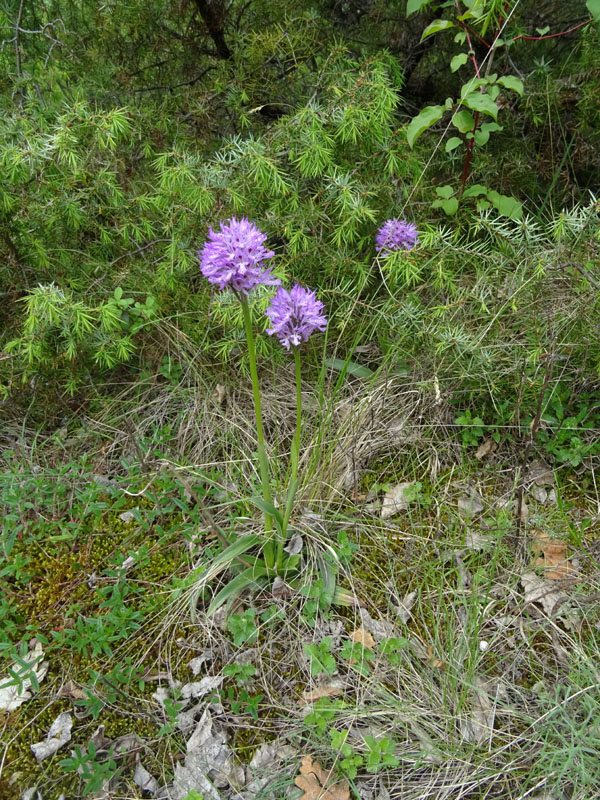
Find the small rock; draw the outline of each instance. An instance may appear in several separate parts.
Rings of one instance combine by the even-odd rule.
[[[125,523],[128,524],[136,521],[136,511],[139,512],[139,508],[137,506],[135,509],[129,510],[123,512],[119,515],[119,519]]]
[[[544,487],[540,486],[534,486],[531,491],[531,493],[534,498],[538,503],[543,504],[547,502],[548,497],[548,493]]]
[[[487,456],[493,454],[497,447],[497,442],[491,437],[484,440],[479,446],[476,452],[475,456],[477,460],[481,460]]]

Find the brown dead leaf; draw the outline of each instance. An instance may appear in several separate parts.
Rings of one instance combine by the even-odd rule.
[[[222,405],[225,399],[226,393],[226,387],[220,384],[217,384],[213,392],[213,397],[218,405]]]
[[[58,696],[62,698],[77,700],[85,699],[86,695],[84,691],[80,688],[71,680],[69,680],[63,685],[59,691]]]
[[[429,645],[427,648],[427,652],[428,660],[429,664],[436,669],[444,669],[445,665],[445,662],[439,659],[434,655],[434,651],[433,646]]]
[[[534,563],[537,566],[543,566],[544,570],[544,578],[551,580],[560,580],[571,576],[574,570],[567,557],[567,544],[561,540],[552,539],[547,532],[540,531],[535,531],[532,547],[537,557]]]
[[[362,644],[362,646],[371,650],[375,647],[375,641],[373,637],[366,629],[361,627],[350,634],[350,637],[353,642]]]
[[[476,452],[475,456],[477,460],[481,460],[487,456],[492,454],[497,448],[497,443],[493,438],[489,437],[482,442],[479,446]]]
[[[579,627],[580,621],[576,610],[569,605],[569,595],[557,588],[556,584],[549,583],[534,573],[530,572],[522,575],[520,580],[524,590],[524,604],[536,603],[542,606],[546,615],[555,618],[560,617],[564,623],[568,627],[573,629]]]
[[[324,686],[308,690],[302,691],[302,698],[297,702],[301,705],[310,704],[324,697],[333,697],[339,695],[342,691],[340,687],[332,686]]]
[[[317,761],[313,761],[312,756],[308,755],[303,757],[299,775],[295,779],[295,785],[302,789],[304,793],[299,800],[350,800],[349,783],[345,780],[336,780],[336,776],[330,771],[324,770]]]
[[[553,486],[555,482],[554,478],[554,474],[550,466],[540,459],[537,459],[529,465],[528,474],[528,479],[532,481],[537,486]]]

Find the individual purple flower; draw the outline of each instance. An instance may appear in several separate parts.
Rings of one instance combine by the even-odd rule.
[[[297,346],[304,341],[316,330],[324,331],[327,324],[327,318],[321,313],[323,309],[323,303],[316,299],[314,292],[295,284],[289,292],[283,288],[279,288],[274,296],[266,313],[270,320],[271,327],[266,330],[269,335],[275,334],[285,348],[289,350],[291,345]]]
[[[202,274],[212,283],[217,284],[220,290],[229,289],[246,297],[254,287],[261,284],[272,285],[280,285],[280,281],[272,276],[270,268],[266,269],[261,266],[262,261],[273,257],[275,252],[265,249],[264,244],[267,237],[252,223],[246,218],[237,219],[234,217],[226,222],[220,222],[220,231],[215,232],[210,227],[208,240],[198,252]]]
[[[379,229],[376,238],[376,248],[378,251],[385,250],[389,251],[398,250],[409,250],[413,248],[418,240],[418,232],[415,224],[404,220],[400,220],[396,218],[388,219]],[[384,257],[390,254],[387,252]]]

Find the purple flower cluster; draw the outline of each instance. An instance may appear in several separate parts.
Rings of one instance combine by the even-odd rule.
[[[221,222],[219,231],[213,231],[210,227],[208,240],[198,252],[202,274],[212,283],[216,284],[221,290],[230,289],[243,296],[247,296],[253,288],[261,284],[278,286],[281,282],[273,276],[270,269],[261,267],[262,262],[273,257],[275,252],[265,249],[264,244],[267,237],[252,223],[245,218],[239,220],[234,217],[226,222]]]
[[[289,350],[291,345],[297,347],[304,341],[316,330],[324,331],[327,324],[327,318],[321,313],[323,309],[323,303],[316,299],[314,292],[295,284],[289,292],[282,288],[278,289],[266,313],[270,320],[271,327],[266,330],[269,335],[275,334],[283,346]]]
[[[388,219],[379,229],[376,238],[376,248],[378,251],[409,250],[413,248],[418,240],[418,232],[415,224],[404,220],[400,220],[396,218]],[[387,252],[383,256],[385,257],[391,253]]]

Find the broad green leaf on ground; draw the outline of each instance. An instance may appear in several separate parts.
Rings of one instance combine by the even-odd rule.
[[[446,199],[450,198],[454,192],[454,188],[450,185],[443,185],[445,186],[436,187],[436,194],[440,197]]]
[[[500,194],[494,190],[490,190],[487,194],[487,197],[501,215],[514,220],[522,219],[522,203],[516,199],[516,198]]]
[[[488,191],[488,188],[480,184],[475,184],[472,186],[467,188],[463,193],[463,198],[476,197],[482,195],[487,195]]]
[[[491,132],[504,130],[502,126],[495,122],[482,123],[480,130],[474,132],[475,141],[478,146],[482,146],[486,144],[489,139]]]
[[[432,203],[432,208],[441,208],[449,216],[453,216],[457,213],[458,207],[458,198],[448,198],[450,199],[437,200]]]

